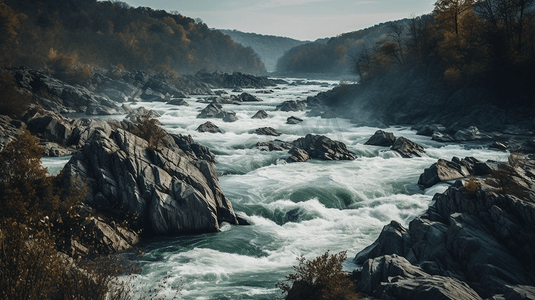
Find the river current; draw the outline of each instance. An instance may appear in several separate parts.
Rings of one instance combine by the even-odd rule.
[[[163,299],[173,299],[179,287],[179,299],[274,299],[282,295],[275,285],[285,279],[301,255],[311,260],[329,250],[332,254],[347,250],[346,270],[355,269],[352,260],[356,253],[375,241],[384,226],[394,219],[404,225],[427,209],[435,193],[443,192],[449,185],[445,183],[423,190],[416,184],[421,173],[440,158],[451,160],[453,156],[461,157],[472,156],[480,160],[506,161],[509,154],[490,150],[483,144],[446,144],[433,141],[429,137],[416,135],[410,128],[401,126],[384,129],[398,137],[403,136],[426,147],[426,154],[420,158],[404,158],[385,147],[363,145],[379,128],[358,127],[343,118],[323,119],[319,117],[307,117],[305,112],[289,112],[275,111],[275,106],[286,100],[302,100],[335,87],[336,81],[312,81],[287,79],[290,83],[268,88],[273,93],[260,93],[254,89],[243,90],[262,98],[263,102],[244,102],[239,105],[225,104],[222,109],[236,112],[239,121],[227,123],[219,119],[211,119],[224,133],[199,133],[195,128],[209,120],[195,118],[207,104],[198,102],[207,96],[192,96],[186,100],[190,106],[174,106],[159,102],[136,102],[132,107],[143,106],[161,113],[159,120],[170,133],[188,134],[215,153],[218,161],[216,165],[221,187],[238,214],[249,222],[251,226],[234,226],[223,224],[219,233],[191,236],[155,238],[138,245],[143,254],[135,258],[140,267],[139,274],[125,276],[124,280],[131,282],[138,295],[149,293]],[[262,151],[253,147],[258,142],[276,139],[292,141],[309,133],[321,134],[342,142],[359,157],[353,161],[329,161],[311,160],[307,162],[287,164],[288,152]],[[278,137],[258,135],[253,130],[261,127],[272,127],[283,134]],[[270,114],[267,119],[250,119],[261,108]],[[48,160],[43,163],[53,170],[66,161]],[[291,116],[302,118],[304,122],[294,125],[286,124],[286,119]],[[228,94],[240,94],[226,89]]]

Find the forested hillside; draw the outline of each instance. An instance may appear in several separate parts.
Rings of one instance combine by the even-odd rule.
[[[194,72],[199,70],[231,72],[237,71],[257,74],[265,72],[264,66],[253,50],[236,43],[228,36],[216,30],[210,30],[206,24],[178,14],[170,14],[165,11],[142,7],[134,8],[125,3],[114,1],[98,2],[94,0],[0,0],[0,44],[1,50],[0,65],[5,66],[26,65],[33,68],[42,68],[54,71],[78,69],[96,66],[106,68],[113,66],[128,69],[139,69],[148,70],[156,67],[162,70],[173,70],[181,73]]]
[[[326,44],[317,42],[304,44],[293,48],[286,52],[284,56],[280,58],[277,64],[277,72],[313,73],[350,74],[350,67],[351,57],[357,53],[362,46],[372,44],[388,35],[392,26],[401,26],[409,21],[407,20],[400,20],[379,24],[369,28],[343,34],[328,40]]]
[[[222,32],[232,37],[232,39],[243,46],[250,47],[257,53],[264,64],[268,72],[272,72],[275,71],[278,59],[283,56],[286,51],[296,46],[306,43],[305,41],[301,41],[285,37],[258,34],[254,33],[247,33],[235,30],[219,30]]]

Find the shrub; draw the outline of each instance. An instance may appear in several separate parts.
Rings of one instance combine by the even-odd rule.
[[[14,77],[11,73],[3,72],[0,75],[0,114],[4,114],[9,116],[13,118],[17,118],[21,117],[27,111],[28,107],[31,102],[31,95],[22,92],[17,89],[16,83]]]
[[[471,177],[464,185],[464,186],[469,194],[473,195],[476,192],[480,185],[478,181],[475,178]]]
[[[147,149],[152,151],[157,150],[161,146],[166,146],[165,139],[167,135],[166,131],[159,126],[160,122],[156,119],[144,119],[141,123],[136,126],[131,132],[136,135],[148,141],[149,145]]]
[[[327,252],[311,261],[306,259],[302,256],[298,258],[298,265],[294,267],[295,273],[289,274],[286,278],[287,283],[281,283],[277,284],[285,297],[284,299],[291,300],[306,299],[313,300],[317,299],[330,300],[359,299],[355,291],[354,284],[348,274],[342,271],[342,263],[346,260],[347,256],[346,251],[330,255],[328,250]]]

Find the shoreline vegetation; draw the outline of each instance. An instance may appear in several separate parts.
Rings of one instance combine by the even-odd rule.
[[[214,165],[216,156],[189,136],[170,134],[158,127],[158,113],[141,108],[133,110],[125,102],[140,100],[177,103],[191,94],[212,95],[211,109],[219,110],[218,104],[260,100],[245,93],[230,100],[218,88],[268,88],[285,82],[242,73],[264,74],[265,68],[253,51],[212,30],[199,20],[144,8],[132,8],[120,2],[69,1],[72,5],[47,5],[42,1],[1,1],[0,109],[0,281],[1,299],[128,299],[129,289],[115,277],[126,269],[107,255],[134,248],[143,236],[187,234],[217,232],[222,222],[247,226],[247,222],[235,213],[220,187]],[[351,57],[353,71],[360,76],[359,84],[346,84],[303,101],[291,101],[280,107],[304,107],[314,116],[350,118],[354,124],[381,128],[408,123],[419,133],[441,142],[492,141],[495,149],[512,152],[508,162],[492,166],[470,158],[440,161],[424,171],[420,180],[426,184],[447,180],[458,180],[445,193],[437,194],[426,212],[409,223],[409,229],[392,220],[375,242],[353,258],[360,268],[349,274],[341,271],[346,252],[321,256],[308,261],[302,256],[287,282],[279,285],[287,299],[353,299],[366,296],[382,299],[531,299],[535,297],[535,187],[534,94],[532,81],[535,70],[534,1],[466,1],[438,0],[432,14],[413,18],[400,28],[391,24],[388,36]],[[295,162],[309,159],[355,159],[342,143],[312,134],[286,145]],[[377,131],[375,139],[396,148],[405,158],[423,154],[422,147],[404,138]],[[49,176],[39,162],[43,154],[50,156],[74,156],[58,176]],[[123,121],[107,121],[89,118],[71,119],[62,115],[81,112],[89,116],[127,114]],[[232,122],[234,117],[231,112],[217,111],[212,115]],[[89,47],[72,49],[66,45],[82,45],[80,35]],[[169,206],[167,201],[184,201],[184,207]]]

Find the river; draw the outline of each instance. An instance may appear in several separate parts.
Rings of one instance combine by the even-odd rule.
[[[430,137],[418,136],[408,127],[401,126],[384,129],[398,137],[403,136],[426,147],[426,154],[420,158],[404,158],[385,147],[363,145],[378,128],[357,127],[344,119],[322,119],[318,117],[307,117],[305,112],[289,112],[275,111],[275,106],[286,100],[301,100],[332,88],[338,82],[330,81],[303,81],[286,79],[291,83],[269,88],[273,93],[259,94],[253,88],[243,90],[262,98],[263,102],[245,102],[240,105],[225,104],[222,109],[235,111],[239,121],[227,123],[219,119],[211,119],[224,133],[199,133],[195,128],[208,120],[195,118],[207,104],[197,101],[207,96],[192,96],[186,100],[190,106],[173,106],[159,102],[137,102],[132,107],[144,106],[163,115],[158,119],[170,133],[189,134],[199,143],[210,148],[217,156],[217,169],[221,186],[237,213],[250,222],[251,226],[232,226],[224,223],[219,233],[179,237],[166,237],[150,239],[138,246],[143,254],[136,258],[141,268],[139,273],[122,278],[132,283],[138,295],[149,293],[155,297],[173,300],[178,286],[181,299],[273,299],[281,295],[276,283],[283,281],[300,255],[313,259],[329,250],[333,253],[347,250],[348,259],[344,265],[347,270],[355,269],[352,259],[357,253],[376,239],[384,225],[395,220],[405,225],[427,209],[435,193],[444,191],[449,184],[442,184],[423,190],[416,184],[420,173],[440,158],[451,160],[453,156],[461,157],[472,156],[480,160],[505,161],[509,154],[488,150],[485,144],[445,144],[432,141]],[[275,137],[256,135],[253,129],[270,126],[283,133],[278,139],[292,141],[309,133],[322,134],[346,144],[349,150],[359,155],[355,161],[328,161],[310,160],[304,163],[286,164],[287,152],[268,152],[253,148],[258,141],[270,141]],[[268,119],[250,119],[261,108],[269,113]],[[295,116],[305,121],[296,125],[285,124],[288,116]],[[226,89],[228,94],[239,94]]]

